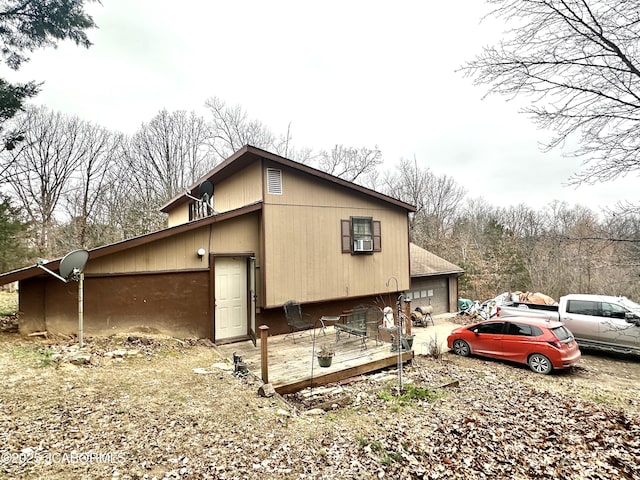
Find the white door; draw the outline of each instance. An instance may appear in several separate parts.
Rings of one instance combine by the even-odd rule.
[[[215,341],[228,338],[246,336],[248,327],[247,314],[247,293],[246,258],[221,257],[215,259]]]

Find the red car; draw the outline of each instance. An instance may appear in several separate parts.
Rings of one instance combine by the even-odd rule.
[[[506,319],[493,319],[454,329],[447,339],[448,346],[456,355],[467,356],[472,354],[507,360],[528,365],[535,373],[548,374],[554,369],[561,369],[570,367],[578,361],[581,355],[579,348],[571,332],[561,322],[543,322],[521,317],[510,317]]]

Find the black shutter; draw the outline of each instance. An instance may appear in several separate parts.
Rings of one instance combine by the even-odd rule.
[[[351,253],[351,244],[352,246],[351,237],[351,220],[341,220],[341,235],[342,249],[342,253]]]
[[[374,221],[372,222],[373,236],[373,251],[377,252],[381,251],[381,222],[379,221]]]

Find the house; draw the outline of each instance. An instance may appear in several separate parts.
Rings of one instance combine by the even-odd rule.
[[[408,290],[410,286],[409,231],[408,214],[416,210],[411,205],[255,147],[245,146],[196,182],[188,192],[169,201],[161,210],[169,216],[167,229],[90,250],[83,281],[83,314],[85,335],[105,334],[117,331],[138,331],[186,337],[209,338],[219,344],[255,337],[256,326],[267,325],[272,334],[287,332],[282,305],[293,298],[301,302],[305,314],[316,320],[321,315],[335,315],[358,304],[375,302],[383,294]],[[34,266],[0,275],[0,284],[19,281],[20,330],[24,333],[39,331],[76,333],[78,324],[78,285],[74,282],[64,283]],[[59,267],[60,259],[45,265],[53,272]]]
[[[411,269],[411,287],[405,294],[406,299],[411,300],[411,309],[431,305],[434,314],[438,314],[458,311],[458,276],[464,273],[463,269],[412,243],[410,247]]]

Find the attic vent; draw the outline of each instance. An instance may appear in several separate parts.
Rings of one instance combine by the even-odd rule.
[[[269,194],[280,195],[282,194],[282,171],[278,169],[267,168],[267,186]]]

